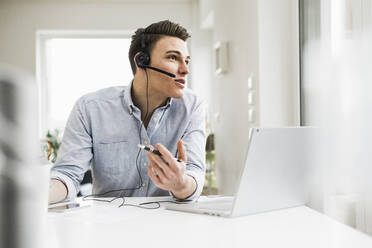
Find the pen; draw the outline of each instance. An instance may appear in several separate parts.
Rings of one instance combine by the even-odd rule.
[[[151,147],[140,144],[138,144],[138,147],[145,150],[153,153],[159,156],[164,159],[161,153],[157,150]],[[178,159],[177,160],[178,162],[182,162],[182,160]]]
[[[162,154],[157,150],[148,146],[142,145],[143,144],[138,144],[138,147],[145,150],[153,153],[158,155],[162,157]]]

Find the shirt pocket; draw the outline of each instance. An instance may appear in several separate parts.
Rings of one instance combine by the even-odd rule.
[[[118,175],[128,171],[130,165],[129,146],[129,142],[125,141],[114,141],[116,142],[99,143],[95,145],[94,152],[94,166],[98,174],[114,175],[118,176]]]

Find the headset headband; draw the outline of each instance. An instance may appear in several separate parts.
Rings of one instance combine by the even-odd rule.
[[[145,42],[145,32],[146,31],[142,32],[141,37],[141,47],[144,51],[146,47]]]

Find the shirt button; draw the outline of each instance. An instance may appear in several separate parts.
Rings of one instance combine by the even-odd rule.
[[[146,187],[146,184],[144,183],[143,182],[142,187]]]
[[[146,144],[148,144],[147,140],[144,140],[144,144],[148,145]]]
[[[148,163],[144,162],[144,166],[147,166],[147,164]]]
[[[157,121],[157,119],[158,118],[154,117],[154,121]]]

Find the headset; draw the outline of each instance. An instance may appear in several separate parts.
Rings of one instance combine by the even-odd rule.
[[[150,55],[146,48],[145,40],[145,36],[146,32],[144,30],[141,35],[141,51],[136,55],[135,60],[136,63],[138,67],[143,69],[146,70],[147,68],[164,74],[170,77],[174,78],[177,76],[169,72],[167,72],[158,68],[150,66],[150,60],[151,62]],[[146,33],[149,34],[151,33]]]

